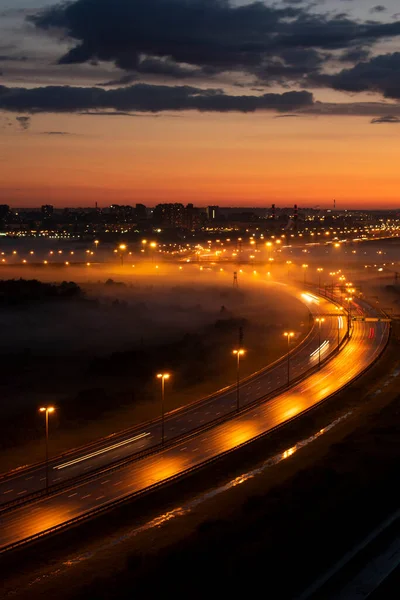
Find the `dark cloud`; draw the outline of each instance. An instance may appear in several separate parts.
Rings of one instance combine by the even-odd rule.
[[[0,56],[0,62],[25,62],[29,60],[27,56],[7,55],[9,54],[3,55],[5,54],[1,55]]]
[[[363,47],[354,47],[344,51],[339,57],[339,62],[349,62],[354,64],[358,62],[367,60],[369,57],[371,52],[369,48]]]
[[[84,63],[92,60],[109,61],[128,72],[140,72],[146,65],[156,73],[160,69],[174,77],[190,76],[190,69],[211,69],[215,71],[242,70],[251,73],[269,69],[276,80],[272,67],[279,59],[290,78],[301,73],[303,66],[307,74],[312,60],[314,69],[322,63],[318,50],[344,49],[362,45],[369,45],[381,39],[400,35],[400,22],[386,23],[360,22],[343,15],[334,16],[317,14],[293,1],[280,6],[255,2],[242,6],[234,6],[227,0],[77,0],[48,8],[30,19],[39,30],[60,29],[76,44],[60,59],[60,63]],[[309,53],[301,63],[288,62],[284,54],[290,50]],[[162,59],[161,65],[156,59]]]
[[[340,116],[357,116],[376,117],[381,118],[383,113],[389,117],[400,117],[400,103],[370,102],[335,103],[326,103],[316,101],[312,106],[297,110],[297,112],[304,115],[327,116],[325,115]]]
[[[374,124],[388,123],[391,124],[399,124],[400,122],[400,117],[390,116],[391,115],[386,115],[386,116],[375,118],[371,120],[371,123]]]
[[[75,112],[110,109],[120,111],[151,112],[193,110],[212,112],[252,112],[262,110],[273,110],[285,112],[299,108],[312,105],[313,101],[312,93],[306,91],[264,94],[259,96],[249,95],[236,96],[226,94],[220,89],[204,89],[188,86],[172,86],[137,84],[129,87],[107,90],[100,88],[91,88],[60,86],[53,86],[34,88],[10,88],[0,85],[0,109],[17,112],[28,112],[32,114],[39,112]]]
[[[282,115],[277,115],[274,117],[275,119],[288,118],[298,117],[301,115],[295,114],[286,114]]]
[[[385,6],[381,5],[377,5],[373,7],[370,10],[371,13],[381,13],[386,11],[387,10]]]
[[[372,58],[366,62],[361,62],[352,68],[343,70],[336,74],[330,75],[319,75],[316,80],[322,85],[326,85],[335,89],[348,92],[360,92],[364,91],[381,93],[384,97],[396,99],[400,99],[400,52],[390,54],[380,55]]]
[[[69,135],[73,135],[68,132],[62,131],[43,131],[45,132],[40,132],[40,135],[61,136]]]
[[[22,129],[24,131],[28,130],[30,126],[31,122],[31,117],[29,116],[18,116],[17,115],[16,120],[21,130]]]

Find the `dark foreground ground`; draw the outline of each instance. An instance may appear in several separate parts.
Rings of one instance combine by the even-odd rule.
[[[282,600],[295,598],[312,580],[340,557],[399,505],[398,479],[400,455],[400,343],[394,339],[381,360],[364,377],[318,409],[293,422],[287,427],[244,449],[239,457],[234,455],[189,479],[140,500],[125,505],[118,510],[17,554],[2,557],[0,569],[3,593],[0,597],[35,600],[44,597],[66,599],[195,598],[229,596],[233,598],[261,596]],[[245,473],[275,454],[312,435],[345,413],[347,417],[339,424],[284,460],[243,482]],[[205,493],[215,490],[195,506],[192,501]],[[228,489],[221,493],[214,492],[218,487],[227,484]],[[387,598],[398,597],[389,590]]]

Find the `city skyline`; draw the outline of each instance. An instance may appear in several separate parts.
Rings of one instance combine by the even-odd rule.
[[[15,207],[35,207],[45,204],[70,207],[143,203],[149,206],[171,202],[244,207],[293,206],[332,208],[334,198],[338,209],[398,208],[400,179],[397,166],[400,53],[396,52],[400,23],[396,2],[328,0],[324,3],[278,1],[261,3],[246,2],[133,0],[129,3],[105,0],[93,5],[84,0],[74,0],[68,9],[51,0],[14,0],[11,8],[7,0],[0,0],[2,14],[0,56],[1,83],[0,92],[0,202]],[[94,30],[85,30],[87,14]],[[118,41],[111,32],[119,30]]]

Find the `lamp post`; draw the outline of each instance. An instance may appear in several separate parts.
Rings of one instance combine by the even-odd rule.
[[[53,406],[50,406],[46,407],[41,407],[39,408],[39,412],[45,413],[45,418],[46,440],[46,493],[48,490],[48,456],[49,454],[48,449],[49,427],[49,422],[48,415],[54,412],[55,408]]]
[[[308,264],[302,264],[302,268],[304,269],[304,284],[306,284],[306,269],[308,268]]]
[[[169,379],[170,375],[169,373],[159,373],[158,375],[157,373],[157,378],[161,380],[161,386],[162,414],[162,423],[161,442],[163,446],[164,444],[164,407],[165,387],[164,382]]]
[[[350,334],[351,324],[351,302],[353,298],[351,297],[346,297],[345,299],[348,303],[348,334]]]
[[[317,316],[316,321],[318,324],[318,341],[319,345],[318,350],[318,366],[320,369],[321,357],[321,325],[325,320],[325,318],[321,317],[322,318],[318,317]]]
[[[290,267],[292,263],[291,259],[286,261],[287,267],[287,275],[288,279],[290,275]]]
[[[320,266],[318,269],[317,267],[318,277],[318,286],[319,290],[321,287],[321,283],[320,281],[321,277],[321,273],[323,270],[322,266],[321,268]]]
[[[123,252],[126,250],[127,246],[124,244],[120,244],[119,247],[120,252],[121,266],[123,266],[124,262],[123,256]]]
[[[341,315],[338,315],[338,327],[337,331],[338,335],[337,344],[339,350],[340,342],[340,331]],[[341,306],[339,310],[342,310]]]
[[[287,382],[289,386],[290,378],[290,341],[293,336],[294,338],[294,332],[284,332],[284,334],[283,334],[287,339]]]
[[[152,250],[151,255],[151,261],[154,262],[154,254],[155,250],[157,247],[157,243],[155,242],[151,242],[149,245]]]
[[[245,351],[244,349],[241,348],[233,350],[233,355],[236,355],[237,359],[237,368],[236,372],[237,376],[236,396],[237,404],[237,411],[239,411],[239,395],[240,375],[240,357],[244,355]]]

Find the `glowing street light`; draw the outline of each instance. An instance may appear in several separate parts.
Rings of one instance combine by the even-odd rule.
[[[294,336],[294,332],[284,332],[284,334],[283,334],[287,339],[287,383],[289,386],[290,378],[290,341]]]
[[[165,387],[164,382],[170,378],[170,374],[168,373],[159,373],[158,375],[157,373],[157,378],[161,380],[161,389],[162,411],[162,425],[161,442],[163,446],[164,444],[164,418],[165,406],[164,402],[165,396]]]
[[[97,239],[95,240],[94,241],[94,242],[96,250],[97,250],[99,242],[99,240]]]
[[[318,324],[318,345],[319,343],[318,352],[318,366],[320,369],[321,355],[321,325],[324,321],[325,323],[325,318],[321,317],[317,317],[316,320],[316,321]]]
[[[245,354],[245,350],[241,348],[233,350],[233,356],[234,354],[237,358],[237,368],[236,372],[237,376],[236,394],[237,406],[236,408],[238,412],[239,410],[239,395],[240,375],[240,357],[244,355]]]
[[[49,424],[48,415],[54,412],[55,408],[52,406],[50,406],[46,407],[40,407],[38,412],[45,413],[45,419],[46,439],[46,493],[48,490],[48,452]]]

